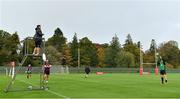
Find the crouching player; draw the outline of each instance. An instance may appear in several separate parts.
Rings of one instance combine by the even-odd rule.
[[[167,79],[166,70],[166,65],[165,60],[161,59],[163,58],[161,56],[160,59],[159,65],[161,78],[161,83],[164,84],[164,80],[166,84],[167,83]]]

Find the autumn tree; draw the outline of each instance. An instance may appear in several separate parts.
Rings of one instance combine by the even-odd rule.
[[[97,53],[99,64],[98,62],[98,67],[105,67],[104,58],[105,60],[105,48],[107,47],[102,44],[96,44]]]
[[[72,56],[70,50],[71,52],[69,45],[71,44],[65,44],[64,48],[63,49],[63,59],[64,57],[66,61],[66,65],[68,65],[68,66],[72,65]]]
[[[180,53],[179,49],[177,45],[177,42],[175,41],[169,41],[166,43],[161,43],[158,50],[159,50],[159,52],[163,59],[164,58],[167,62],[168,63],[174,66],[174,68],[177,68],[180,64],[180,60],[179,62],[180,57]],[[176,43],[173,43],[174,42]]]

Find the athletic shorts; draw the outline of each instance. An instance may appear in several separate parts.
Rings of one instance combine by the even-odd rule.
[[[89,74],[89,72],[86,72],[86,74]]]
[[[33,72],[29,71],[26,71],[27,74],[31,74]]]
[[[44,74],[49,75],[50,73],[50,71],[44,71]]]
[[[35,47],[37,47],[41,48],[41,46],[42,40],[38,38],[36,38],[35,41]]]
[[[166,71],[164,70],[160,70],[160,74],[163,75],[167,74],[166,73]]]

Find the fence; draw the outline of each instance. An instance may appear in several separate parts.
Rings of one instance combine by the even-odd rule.
[[[90,68],[92,73],[100,72],[109,73],[139,73],[139,68],[91,68],[93,67]],[[84,73],[84,68],[77,68],[65,66],[52,66],[51,71],[51,73]],[[10,68],[5,66],[0,66],[0,74],[8,74],[8,72]],[[32,69],[32,73],[38,73],[42,72],[42,67],[33,67]],[[167,69],[167,73],[180,73],[180,69]],[[154,73],[154,68],[143,68],[144,70],[144,72]],[[28,67],[21,67],[20,71],[18,72],[21,73],[25,73],[25,72],[27,68]]]
[[[51,69],[51,73],[69,73],[69,68],[66,66],[53,66]],[[6,66],[0,66],[0,74],[8,74],[8,72],[10,69],[10,67]],[[42,72],[42,67],[33,67],[32,69],[32,73],[38,73]],[[25,73],[25,72],[27,69],[27,67],[21,67],[22,68],[18,69],[18,73]],[[19,67],[16,67],[16,69],[19,68]]]

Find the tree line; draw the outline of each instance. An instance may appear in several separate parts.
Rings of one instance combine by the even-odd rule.
[[[119,41],[119,39],[116,34],[112,37],[112,39],[109,44],[107,43],[102,44],[94,43],[87,37],[84,37],[80,39],[77,38],[77,34],[75,32],[71,42],[67,42],[67,38],[64,35],[60,28],[56,28],[52,37],[48,38],[48,39],[45,43],[46,47],[45,52],[51,64],[56,65],[62,65],[62,61],[63,57],[66,61],[66,65],[74,67],[82,67],[86,66],[97,67],[134,67],[136,68],[140,66],[140,55],[141,43],[139,42],[133,42],[133,40],[130,34],[128,34],[123,45]],[[166,60],[168,68],[176,68],[180,67],[180,50],[178,47],[178,42],[172,40],[170,41],[160,43],[157,47],[153,38],[149,48],[149,49],[145,51],[141,50],[141,51],[143,55],[143,60],[144,62],[153,63],[155,62],[154,51],[157,50],[157,52]],[[23,53],[25,49],[24,46],[20,47],[20,43],[19,37],[17,32],[13,33],[9,33],[5,31],[1,30],[0,31],[0,66],[5,66],[9,64],[9,62],[13,60],[19,62],[21,61],[24,53]],[[31,58],[28,58],[24,65],[28,65],[30,63],[34,66],[40,66],[40,61],[33,59],[35,58],[29,57]],[[29,42],[29,50],[28,48],[29,53],[32,53],[35,45],[33,39],[27,42]],[[147,67],[153,67],[156,65],[144,65]],[[18,53],[18,48],[20,51],[20,53]]]

